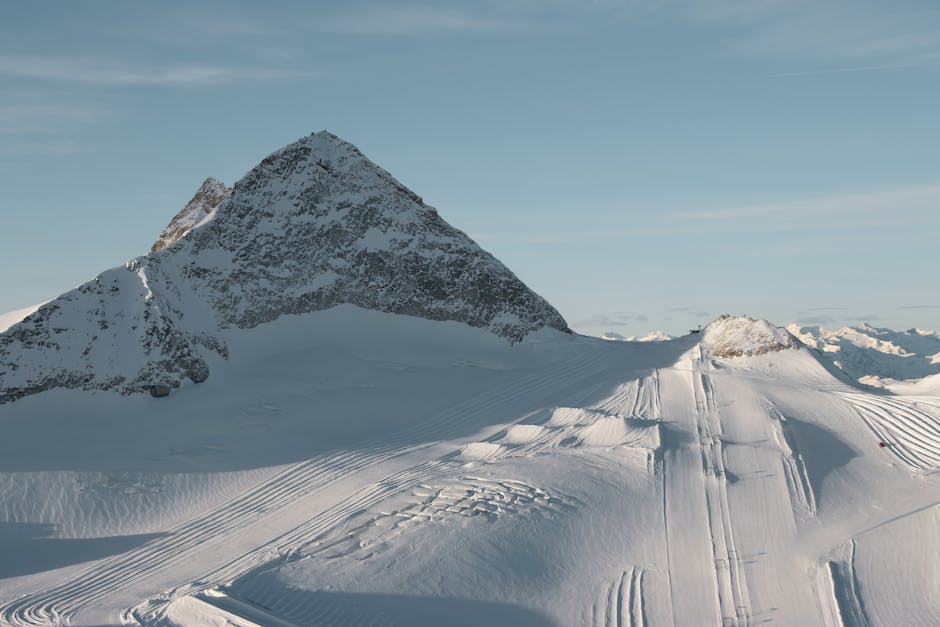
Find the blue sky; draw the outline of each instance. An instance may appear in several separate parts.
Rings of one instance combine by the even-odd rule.
[[[637,1],[504,0],[499,2],[238,3],[56,2],[6,3],[0,22],[0,312],[44,301],[148,249],[156,235],[208,175],[232,183],[270,152],[304,134],[325,128],[351,141],[494,254],[552,302],[580,332],[634,334],[659,328],[677,334],[724,311],[828,325],[865,321],[895,328],[940,326],[940,4],[851,0]]]

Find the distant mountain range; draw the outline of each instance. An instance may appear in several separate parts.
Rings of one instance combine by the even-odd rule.
[[[795,323],[787,326],[788,331],[809,347],[814,348],[850,376],[866,384],[880,386],[906,380],[920,379],[940,373],[940,332],[914,328],[906,331],[895,331],[866,324],[830,329],[817,326],[803,326]]]

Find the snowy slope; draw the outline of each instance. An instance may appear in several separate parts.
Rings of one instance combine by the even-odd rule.
[[[0,403],[58,387],[165,395],[185,381],[202,382],[210,375],[209,363],[228,354],[223,329],[253,327],[288,314],[300,314],[348,303],[365,308],[440,320],[453,320],[485,329],[512,342],[545,327],[568,331],[564,320],[553,307],[527,287],[506,268],[351,145],[324,131],[304,138],[272,154],[237,182],[228,197],[182,238],[167,247],[110,270],[45,305],[0,335]],[[188,224],[228,191],[210,180],[176,220]]]
[[[0,536],[8,556],[0,571],[0,624],[284,625],[755,625],[768,620],[785,625],[925,625],[938,623],[935,523],[940,488],[940,398],[875,395],[833,377],[814,352],[798,347],[750,356],[776,334],[759,321],[731,319],[715,329],[731,357],[716,357],[710,334],[649,343],[608,342],[545,329],[512,346],[488,331],[451,321],[433,321],[344,305],[243,329],[230,327],[222,331],[230,356],[213,364],[213,378],[163,399],[56,390],[0,406],[0,496],[5,517]]]
[[[852,377],[870,385],[882,386],[891,384],[897,381],[919,379],[940,373],[940,332],[916,329],[899,332],[864,324],[857,327],[844,327],[832,330],[816,326],[801,326],[795,323],[787,326],[788,330],[805,344],[815,349]]]

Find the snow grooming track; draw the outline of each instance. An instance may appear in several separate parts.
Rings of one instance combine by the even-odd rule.
[[[693,358],[693,390],[696,410],[698,414],[697,423],[705,481],[708,526],[713,551],[717,592],[723,627],[748,627],[751,611],[747,585],[734,543],[733,528],[727,493],[727,477],[725,472],[721,422],[711,382],[705,371],[707,360],[703,346],[699,345],[697,357]]]
[[[816,515],[816,507],[815,494],[812,487],[804,460],[795,443],[788,434],[783,425],[786,419],[773,404],[769,404],[768,413],[771,418],[772,433],[776,444],[781,452],[787,487],[790,495],[790,500],[795,522]]]
[[[887,444],[887,449],[905,463],[914,468],[923,471],[940,469],[940,400],[928,397],[897,397],[844,392],[839,394],[858,414],[879,440]]]
[[[426,447],[445,437],[457,426],[483,413],[492,412],[520,397],[554,390],[591,372],[605,370],[604,359],[599,364],[596,353],[585,353],[546,371],[532,374],[458,404],[404,430],[394,438],[370,440],[355,450],[333,453],[295,464],[216,508],[176,526],[160,537],[133,550],[101,560],[53,587],[13,600],[0,607],[0,622],[16,626],[49,625],[69,622],[74,614],[92,602],[129,583],[146,579],[152,574],[184,559],[188,551],[211,539],[256,522],[290,504],[296,497],[313,492],[355,471],[413,450]]]
[[[870,627],[870,622],[865,614],[863,602],[858,591],[858,584],[854,569],[855,555],[855,543],[854,539],[849,542],[849,554],[845,560],[830,560],[826,562],[825,567],[828,578],[827,587],[831,595],[830,603],[841,627]]]
[[[622,572],[606,589],[606,593],[597,600],[592,608],[592,627],[646,627],[642,586],[643,570],[634,566],[630,572]]]
[[[517,480],[464,476],[457,479],[449,479],[441,486],[417,485],[412,494],[422,500],[399,509],[375,514],[349,528],[339,528],[339,534],[332,533],[337,527],[324,530],[322,535],[299,546],[295,552],[271,563],[262,564],[247,572],[226,591],[244,601],[264,608],[282,620],[288,620],[300,625],[357,625],[373,624],[366,619],[378,615],[374,612],[364,612],[328,595],[320,595],[315,591],[300,596],[289,588],[253,586],[261,573],[279,568],[290,562],[321,558],[327,560],[343,557],[362,559],[370,557],[375,549],[374,541],[383,544],[403,533],[414,522],[423,522],[455,516],[481,517],[490,522],[505,514],[516,514],[523,510],[543,510],[569,506],[562,499],[553,497],[536,487]],[[151,610],[145,613],[139,611],[132,614],[133,619],[148,625],[159,625],[162,617]],[[345,519],[350,522],[359,515],[359,511]]]

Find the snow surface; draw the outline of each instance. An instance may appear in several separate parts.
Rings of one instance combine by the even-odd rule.
[[[937,525],[940,492],[940,397],[875,394],[840,377],[807,348],[760,352],[787,339],[758,321],[731,318],[701,334],[658,343],[610,342],[545,329],[512,346],[482,328],[341,306],[223,332],[230,358],[212,361],[214,377],[162,399],[78,390],[53,390],[0,406],[0,545],[0,624],[143,625],[757,625],[940,625]],[[716,357],[716,345],[741,355]]]
[[[786,328],[803,343],[815,349],[850,376],[866,384],[883,387],[905,380],[914,380],[940,374],[940,332],[914,328],[900,332],[864,324],[857,327],[847,327],[831,330],[816,326],[803,326],[793,323]]]

